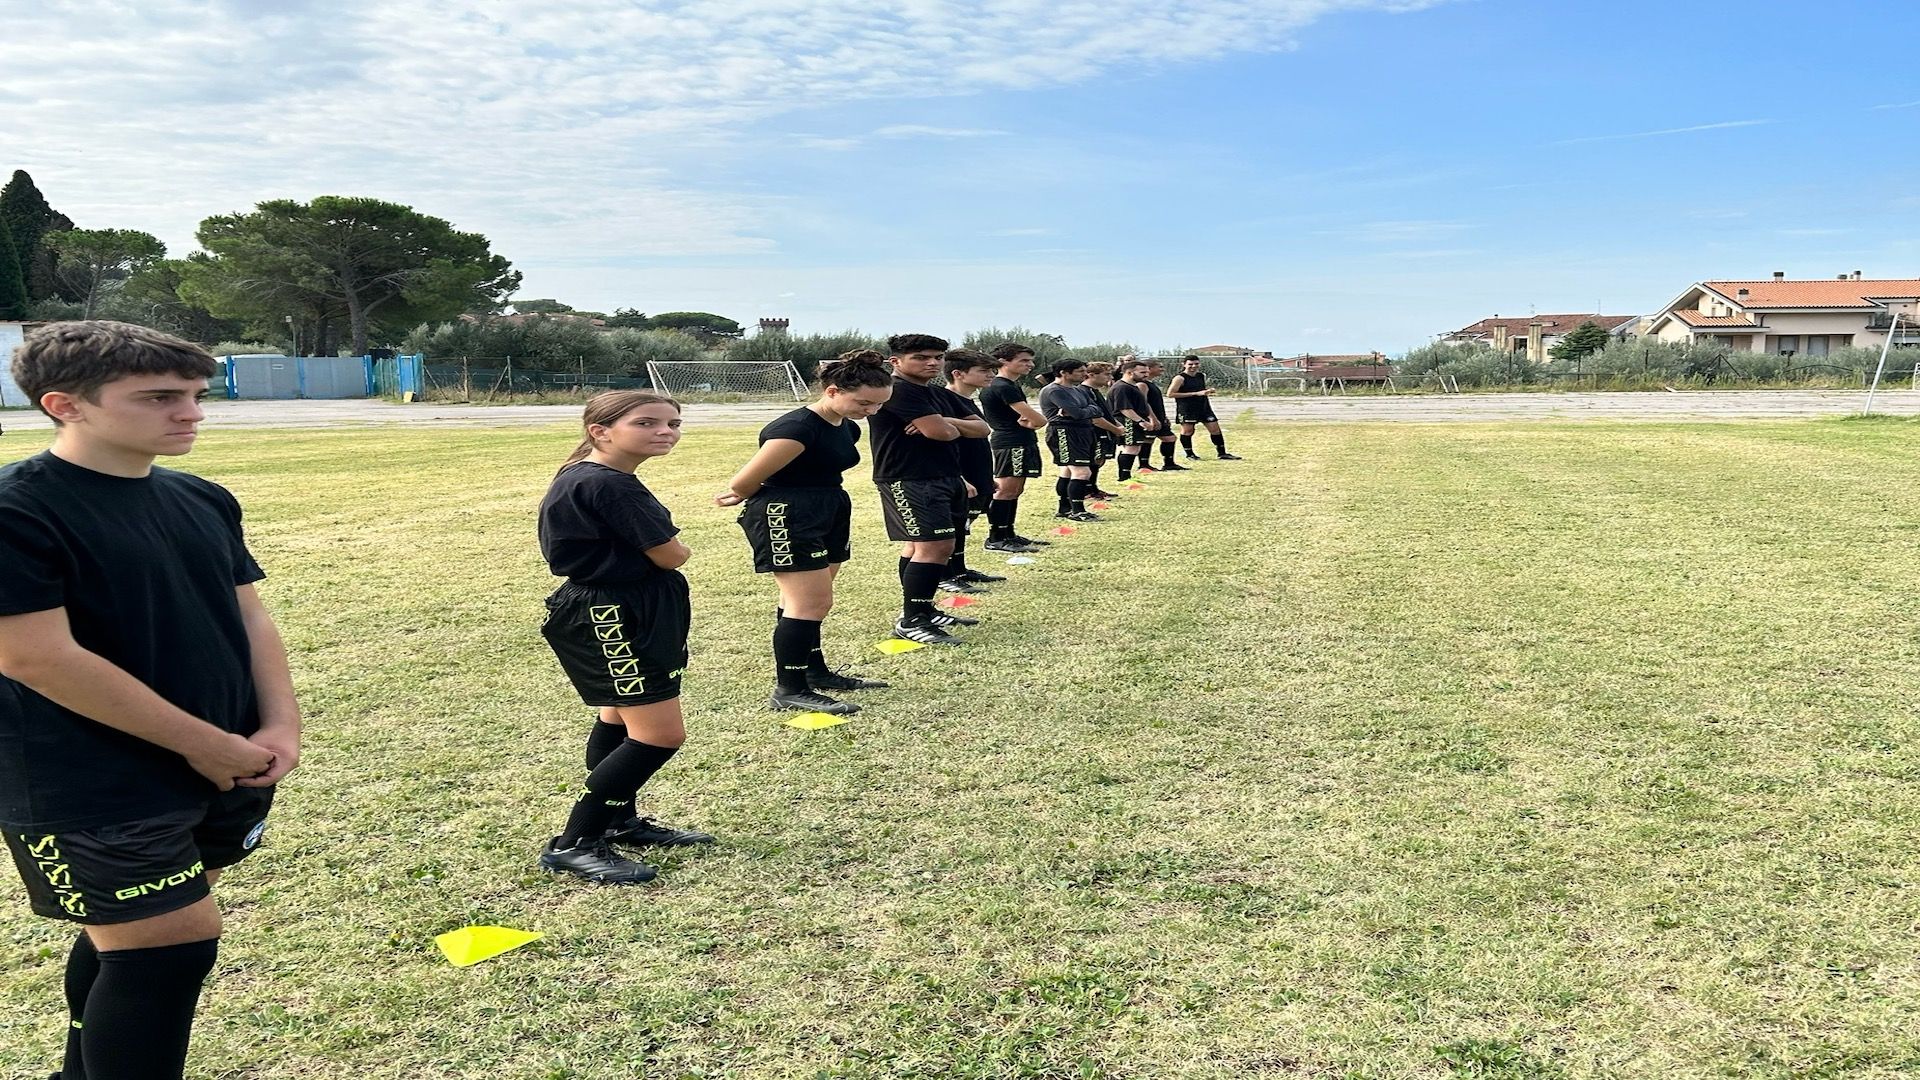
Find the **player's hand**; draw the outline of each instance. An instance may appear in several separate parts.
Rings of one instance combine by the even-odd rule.
[[[1022,416],[1018,418],[1017,423],[1024,428],[1032,429],[1036,429],[1044,424],[1044,421],[1036,421],[1031,418]]]
[[[1216,391],[1212,388],[1207,388],[1201,392],[1203,396],[1213,396]]]
[[[253,778],[267,773],[274,765],[275,753],[236,734],[221,732],[210,741],[210,745],[186,757],[188,764],[221,791],[231,790],[235,785],[236,778]]]
[[[300,755],[300,740],[297,732],[282,733],[270,730],[261,730],[247,741],[271,752],[272,757],[268,769],[256,776],[236,778],[235,785],[241,787],[265,787],[275,785],[298,766]]]
[[[971,483],[963,479],[963,483],[965,487],[967,498],[972,499],[978,497],[978,489]]]
[[[718,507],[730,507],[738,505],[745,501],[743,497],[730,490],[714,497],[713,502]]]
[[[1143,430],[1153,431],[1158,429],[1159,423],[1157,419],[1149,419],[1142,424]]]

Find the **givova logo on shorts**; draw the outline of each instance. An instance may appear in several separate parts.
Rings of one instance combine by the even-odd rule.
[[[630,696],[644,693],[645,678],[640,675],[638,661],[634,656],[632,642],[625,637],[620,605],[590,605],[589,614],[596,638],[599,642],[617,695]]]
[[[46,835],[37,840],[22,834],[20,839],[35,862],[37,868],[47,881],[62,909],[68,914],[77,918],[87,916],[87,907],[84,897],[73,884],[70,867],[64,858],[55,835]]]
[[[767,502],[765,512],[773,565],[777,567],[793,565],[793,557],[789,530],[787,522],[788,502]]]
[[[906,484],[902,481],[896,481],[887,486],[891,503],[904,531],[912,535],[919,536],[922,530],[906,492]]]

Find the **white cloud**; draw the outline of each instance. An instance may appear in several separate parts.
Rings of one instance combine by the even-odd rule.
[[[902,124],[883,127],[872,132],[875,137],[896,139],[905,138],[930,138],[959,139],[1001,136],[1009,133],[1000,130],[984,129],[949,128],[915,124]]]
[[[1635,139],[1683,134],[1698,132],[1768,125],[1776,122],[1769,119],[1745,119],[1631,133],[1590,136],[1555,141],[1548,145],[1569,145],[1608,141]]]
[[[1871,107],[1872,111],[1903,109],[1914,108],[1920,108],[1920,100],[1901,103],[1895,103],[1875,105]]]
[[[1307,23],[1345,11],[1402,11],[1440,0],[1195,0],[1173,7],[1156,0],[1107,0],[1099,5],[1012,0],[965,5],[917,0],[882,6],[867,0],[720,0],[670,5],[594,0],[547,6],[488,0],[210,0],[54,0],[9,11],[0,57],[7,79],[4,141],[12,164],[29,169],[54,203],[83,224],[146,228],[182,250],[201,217],[244,209],[262,198],[354,193],[405,201],[487,235],[519,265],[608,265],[661,255],[753,255],[771,251],[783,201],[728,182],[709,162],[714,149],[739,153],[751,126],[786,113],[859,101],[906,101],[1075,83],[1109,72],[1161,67],[1235,53],[1282,50]],[[872,133],[883,138],[979,138],[992,129],[899,124]],[[841,136],[795,136],[802,151],[847,150],[858,144]],[[1046,63],[1006,63],[1007,55],[1046,57]],[[941,56],[938,71],[908,59]]]

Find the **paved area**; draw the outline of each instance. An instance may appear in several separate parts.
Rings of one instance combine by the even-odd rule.
[[[1216,407],[1228,421],[1246,409],[1262,420],[1318,422],[1447,422],[1604,420],[1705,421],[1843,416],[1861,411],[1863,391],[1702,391],[1647,393],[1539,393],[1439,395],[1295,397],[1220,399]],[[208,404],[208,425],[230,428],[300,428],[391,425],[485,427],[577,424],[579,405],[527,405],[395,404],[369,400],[327,401],[216,401]],[[792,404],[689,405],[686,418],[698,424],[762,423]],[[1884,390],[1876,397],[1875,412],[1906,416],[1920,415],[1920,390]],[[18,429],[46,428],[50,423],[38,412],[0,411],[0,426]]]

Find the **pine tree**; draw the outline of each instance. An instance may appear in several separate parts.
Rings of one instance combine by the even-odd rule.
[[[1609,332],[1592,320],[1586,320],[1570,332],[1548,351],[1556,360],[1571,361],[1580,359],[1604,348],[1611,338]]]
[[[60,282],[57,272],[57,256],[42,241],[49,232],[71,230],[74,226],[72,219],[52,209],[25,170],[16,170],[7,184],[0,191],[0,219],[11,229],[17,260],[30,302],[58,296],[63,299],[78,300]]]
[[[28,296],[15,243],[5,220],[0,217],[0,320],[18,320],[26,318],[28,311]]]

